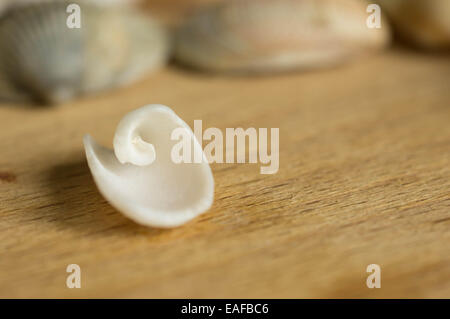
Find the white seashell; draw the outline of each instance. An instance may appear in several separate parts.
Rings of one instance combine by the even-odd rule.
[[[166,228],[180,226],[209,209],[212,205],[214,192],[214,182],[211,170],[201,146],[188,125],[169,108],[163,105],[148,105],[129,113],[120,122],[116,130],[114,138],[114,151],[103,147],[94,142],[90,135],[85,136],[84,143],[88,164],[95,181],[101,193],[111,204],[125,215],[136,222],[142,225]],[[171,139],[172,131],[177,128],[184,128],[191,138],[194,152],[200,152],[204,155],[201,163],[181,163],[177,164],[172,161],[171,153],[172,147],[178,142]]]
[[[145,74],[165,64],[169,56],[169,35],[153,20],[128,7],[101,7],[80,1],[82,27],[78,29],[69,29],[66,24],[67,16],[66,8],[69,1],[51,1],[14,7],[3,15],[0,21],[0,70],[4,73],[3,77],[7,80],[24,95],[28,95],[31,99],[47,103],[58,103],[79,96],[129,84]],[[9,92],[4,93],[0,87],[0,97],[8,99]]]
[[[177,33],[175,44],[175,58],[182,63],[205,70],[225,72],[254,72],[277,71],[296,69],[309,69],[338,64],[353,57],[385,47],[390,42],[390,27],[384,22],[382,29],[368,29],[366,23],[367,18],[366,7],[360,0],[231,0],[222,2],[199,11],[186,21]]]
[[[390,17],[397,32],[402,37],[416,46],[427,49],[450,49],[450,0],[378,0],[378,2]]]

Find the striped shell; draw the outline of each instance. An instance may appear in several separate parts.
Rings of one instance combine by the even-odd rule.
[[[45,103],[55,103],[62,102],[77,96],[100,91],[106,89],[127,84],[137,79],[145,73],[164,64],[168,56],[168,38],[164,30],[150,19],[129,8],[100,7],[87,3],[81,3],[81,28],[69,28],[66,23],[70,13],[65,12],[70,2],[62,1],[51,1],[12,8],[3,15],[0,22],[0,97],[9,100],[33,99]]]
[[[258,72],[316,68],[337,64],[354,56],[386,46],[390,39],[389,26],[384,23],[382,29],[369,29],[366,24],[367,17],[366,6],[358,0],[230,0],[209,7],[196,13],[186,21],[177,33],[175,44],[175,56],[178,61],[191,66],[206,70],[232,72]]]

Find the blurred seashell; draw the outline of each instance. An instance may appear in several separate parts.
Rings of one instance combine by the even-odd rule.
[[[22,91],[15,86],[6,76],[5,78],[5,73],[0,70],[0,86],[1,98],[10,102],[25,102],[28,100],[28,96]]]
[[[164,228],[180,226],[209,209],[212,205],[214,193],[214,182],[211,170],[201,146],[189,126],[168,107],[161,105],[147,105],[128,114],[121,120],[116,130],[114,138],[114,150],[107,149],[99,145],[87,134],[84,139],[84,143],[88,164],[96,184],[103,195],[111,204],[128,217],[136,222],[144,225]],[[172,133],[176,130],[183,130],[189,138],[189,145],[193,146],[193,152],[199,152],[202,156],[202,161],[198,163],[175,163],[172,158],[172,150],[177,141],[172,139]]]
[[[48,103],[58,103],[85,94],[127,84],[143,75],[144,73],[159,67],[165,63],[169,54],[169,43],[167,34],[156,22],[129,8],[103,8],[80,1],[81,11],[81,28],[68,28],[66,22],[69,15],[65,10],[70,2],[62,1],[51,1],[12,8],[5,13],[0,21],[0,69],[4,71],[4,77],[16,88],[36,100]],[[0,97],[7,98],[4,93],[0,90]]]
[[[366,24],[367,17],[366,8],[359,0],[243,0],[238,1],[232,0],[214,5],[199,11],[187,20],[177,33],[175,44],[175,56],[177,60],[188,65],[207,70],[218,71],[258,72],[316,68],[337,64],[352,57],[384,47],[390,42],[390,28],[385,22],[380,29],[369,29]]]
[[[378,2],[391,18],[393,25],[400,36],[415,45],[427,49],[446,49],[450,48],[450,0],[378,0]]]
[[[5,10],[6,10],[11,7],[13,7],[25,5],[46,2],[50,0],[0,0],[0,13]],[[123,5],[133,5],[137,3],[143,1],[141,0],[81,0],[87,3],[91,3],[100,6]]]

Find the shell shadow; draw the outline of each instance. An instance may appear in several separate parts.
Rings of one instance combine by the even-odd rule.
[[[50,189],[51,204],[41,207],[46,213],[39,212],[41,216],[46,216],[49,221],[56,223],[64,229],[68,228],[80,233],[84,236],[100,236],[104,237],[108,236],[121,237],[138,236],[142,235],[149,236],[158,236],[171,231],[168,230],[144,227],[133,222],[125,217],[112,207],[102,196],[97,189],[94,182],[85,159],[81,158],[67,163],[57,165],[50,168],[47,175],[47,179]]]

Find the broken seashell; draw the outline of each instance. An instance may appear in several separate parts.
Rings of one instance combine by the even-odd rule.
[[[415,45],[427,49],[450,49],[450,0],[378,0],[378,2],[390,17],[396,30],[401,37]]]
[[[0,68],[5,78],[16,91],[20,91],[32,99],[49,103],[58,103],[78,96],[128,84],[136,80],[144,74],[161,66],[167,61],[169,54],[168,34],[153,20],[128,7],[102,7],[79,1],[81,9],[81,28],[70,29],[66,23],[69,15],[66,11],[69,1],[50,1],[11,8],[0,19]],[[0,97],[7,98],[12,94],[0,90]]]
[[[85,136],[84,143],[88,164],[95,181],[101,193],[111,204],[128,217],[138,223],[142,225],[167,228],[179,226],[183,224],[209,209],[212,205],[214,192],[214,182],[211,170],[201,146],[188,125],[169,108],[163,105],[148,105],[129,113],[120,122],[116,130],[114,138],[114,151],[103,147],[94,142],[89,135]],[[203,159],[200,163],[175,163],[172,159],[171,151],[176,142],[171,137],[172,131],[178,128],[185,129],[190,138],[193,145],[194,152],[201,152]]]
[[[178,61],[191,66],[206,70],[231,72],[235,71],[242,72],[280,71],[294,69],[306,69],[323,67],[337,64],[352,57],[384,47],[388,44],[390,37],[389,26],[384,23],[381,29],[369,29],[366,24],[367,17],[366,6],[358,0],[238,0],[231,0],[211,6],[194,14],[177,32],[175,43],[175,56]]]

